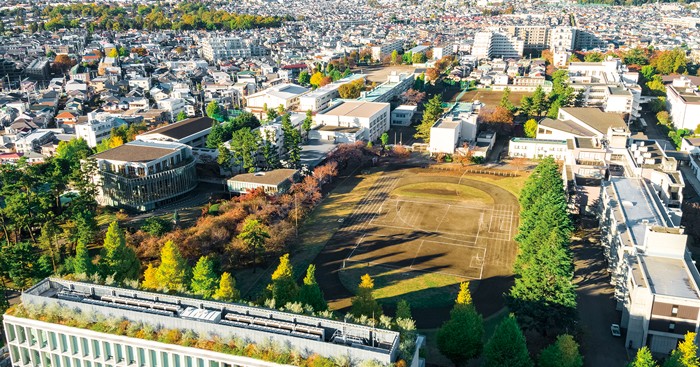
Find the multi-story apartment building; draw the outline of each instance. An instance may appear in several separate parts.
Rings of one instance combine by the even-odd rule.
[[[539,51],[546,49],[550,47],[550,27],[546,26],[509,26],[502,29],[511,37],[519,39],[523,41],[524,50]]]
[[[202,40],[201,54],[204,59],[210,62],[213,62],[235,58],[241,58],[250,57],[252,54],[251,48],[243,39],[236,37],[220,37],[216,38],[209,38]]]
[[[174,121],[177,115],[181,112],[186,112],[186,106],[187,104],[185,99],[181,98],[169,97],[171,98],[167,98],[161,99],[157,101],[157,108],[167,111],[169,115],[171,121]]]
[[[49,278],[22,293],[21,300],[25,308],[44,307],[57,317],[40,319],[30,312],[10,312],[4,316],[3,322],[13,367],[27,366],[38,367],[58,366],[131,367],[273,367],[286,365],[240,355],[230,346],[235,344],[257,348],[267,346],[282,353],[294,352],[305,358],[316,355],[327,358],[349,358],[357,364],[372,360],[387,366],[397,361],[399,349],[399,333],[391,330],[237,304],[197,299]],[[94,325],[112,322],[123,325],[142,325],[143,329],[173,331],[170,335],[196,335],[195,339],[204,343],[181,343],[183,337],[148,340],[142,337],[143,333],[110,332],[108,328],[100,329]],[[68,326],[57,321],[72,318],[80,318],[79,326]],[[415,352],[410,367],[418,367],[422,362]],[[419,336],[416,343],[423,343]]]
[[[359,140],[375,141],[385,132],[389,130],[390,126],[390,104],[388,103],[357,101],[345,101],[332,106],[320,112],[314,116],[314,124],[319,127],[309,132],[322,140],[329,140],[337,142],[353,142]]]
[[[375,46],[371,47],[372,59],[376,61],[382,61],[386,57],[391,55],[393,51],[397,51],[399,53],[403,53],[404,40],[394,40],[392,41],[388,41],[379,46]]]
[[[100,144],[104,139],[109,138],[111,129],[126,124],[124,120],[105,112],[90,112],[88,115],[88,121],[86,122],[75,124],[75,132],[76,136],[85,140],[88,145],[93,148]]]
[[[612,157],[611,162],[622,168],[609,181],[605,181],[601,195],[601,217],[602,240],[612,275],[611,281],[615,288],[615,296],[618,302],[618,309],[622,310],[621,327],[627,330],[625,346],[637,349],[647,345],[655,353],[669,353],[688,331],[696,332],[700,323],[700,276],[686,247],[687,237],[679,226],[682,214],[679,208],[682,198],[683,178],[677,170],[675,159],[666,156],[655,141],[634,140],[627,151]]]
[[[559,27],[554,27],[550,30],[549,47],[550,49],[561,48],[565,50],[573,50],[575,47],[575,43],[576,39],[577,29],[573,27],[567,26],[557,26]]]
[[[628,122],[636,119],[641,116],[640,102],[641,98],[641,88],[637,83],[639,75],[635,72],[631,72],[623,65],[619,59],[610,59],[600,62],[570,62],[568,69],[570,85],[574,90],[583,92],[585,106],[601,107],[607,112],[616,112],[628,114]]]
[[[98,188],[97,200],[99,204],[138,211],[146,211],[155,209],[162,205],[178,199],[194,189],[197,185],[197,176],[191,147],[187,145],[173,142],[135,140],[118,147],[97,154],[92,157],[97,161],[98,172],[95,181]]]
[[[698,117],[700,114],[700,94],[697,87],[687,78],[682,77],[674,79],[672,83],[666,86],[667,96],[666,103],[674,126],[678,129],[686,129],[695,130],[700,124]]]
[[[519,58],[523,56],[524,44],[524,40],[512,36],[506,31],[502,29],[494,29],[484,32],[477,32],[474,37],[474,44],[472,48],[472,55],[481,58]]]

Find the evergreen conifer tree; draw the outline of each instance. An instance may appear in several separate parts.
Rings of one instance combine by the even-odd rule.
[[[483,348],[483,344],[482,340],[484,331],[482,316],[476,312],[469,289],[469,282],[464,282],[460,284],[460,290],[454,307],[450,313],[450,318],[438,331],[437,338],[437,342],[440,352],[448,358],[456,365],[462,365],[471,359],[478,357],[481,353]]]
[[[103,278],[113,275],[116,282],[120,283],[127,279],[136,279],[140,271],[140,264],[135,252],[133,249],[126,245],[124,234],[116,221],[111,223],[107,231],[103,247],[99,266],[101,274]]]
[[[299,292],[299,288],[294,279],[293,274],[293,270],[289,260],[289,254],[285,254],[280,257],[280,263],[272,275],[271,282],[268,286],[269,297],[275,300],[275,305],[280,308],[289,302],[293,302],[297,300]]]
[[[496,329],[493,335],[484,348],[484,352],[483,367],[532,367],[533,363],[528,353],[525,338],[520,329],[514,316],[510,315],[501,322]]]
[[[73,264],[75,274],[82,274],[91,275],[93,271],[93,266],[91,258],[90,258],[86,244],[81,240],[79,240],[76,249],[76,253]]]
[[[178,291],[187,289],[188,281],[188,267],[186,261],[182,256],[177,246],[171,241],[167,241],[161,250],[161,262],[156,272],[156,279],[161,288],[173,291]]]
[[[323,294],[315,278],[315,265],[312,264],[308,266],[305,278],[299,292],[299,299],[301,303],[312,306],[315,311],[321,311],[329,309],[323,296]]]
[[[190,289],[193,294],[198,295],[206,299],[210,299],[217,289],[218,278],[214,272],[214,264],[210,257],[206,256],[201,256],[192,271],[192,280],[190,284]]]
[[[213,298],[220,301],[228,302],[232,302],[236,301],[241,297],[238,291],[235,287],[235,280],[229,272],[224,272],[221,277],[219,283],[219,287],[214,294]]]
[[[363,315],[376,320],[383,314],[382,308],[381,307],[372,294],[374,287],[374,282],[369,274],[366,274],[361,277],[361,281],[358,287],[357,294],[352,300],[352,305],[351,312],[354,316],[359,317]]]

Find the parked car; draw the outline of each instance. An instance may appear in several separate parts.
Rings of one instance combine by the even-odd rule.
[[[620,325],[618,324],[612,324],[610,328],[611,332],[614,337],[619,337],[621,336]]]

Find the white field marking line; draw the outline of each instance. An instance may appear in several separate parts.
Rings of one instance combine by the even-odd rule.
[[[422,240],[417,249],[413,259],[410,266],[409,265],[409,269],[412,269],[415,262],[420,252],[420,250],[422,246],[425,241],[426,240]]]
[[[437,226],[434,231],[437,232],[439,232],[439,228],[447,215],[452,205],[448,204],[446,209],[444,213],[440,218],[438,223]]]
[[[400,177],[403,176],[403,172],[399,177],[393,176],[387,176],[386,182],[391,186],[385,191],[381,187],[381,185],[377,185],[376,190],[372,191],[371,196],[374,196],[374,200],[376,201],[380,194],[384,193],[388,194],[393,190],[398,183]],[[384,203],[384,202],[379,203],[375,202],[376,203],[371,203],[367,209],[367,212],[363,214],[361,218],[366,218],[362,224],[361,229],[365,229],[368,225],[375,217],[377,212],[376,208]],[[369,192],[367,197],[370,196]]]
[[[510,220],[510,224],[511,224],[510,228],[508,232],[508,240],[510,241],[512,238],[514,227],[514,221],[513,217],[514,213],[514,209],[512,208],[511,207]],[[514,219],[517,220],[517,219],[518,218]]]
[[[420,269],[413,269],[409,271],[430,274],[439,274],[453,276],[464,279],[473,280],[482,279],[475,277],[467,276],[459,274],[452,273],[440,271],[428,271]],[[373,262],[357,261],[353,260],[346,260],[351,263],[364,264],[368,264],[374,266],[379,266],[391,269],[402,269],[406,268],[405,266],[399,267],[401,266],[396,266],[388,264],[379,263]]]
[[[356,246],[353,249],[346,259],[347,260],[351,259],[355,251],[360,245],[364,239],[365,235],[364,233],[357,242]]]
[[[455,243],[451,244],[455,246],[475,247],[482,248],[479,246],[470,246],[475,244],[475,241],[466,240],[458,238],[453,238],[440,234],[438,234],[439,237],[446,240],[468,244],[464,245]],[[393,226],[378,225],[384,228],[396,229],[407,230],[416,229],[407,227]],[[390,237],[393,235],[387,235],[376,233],[371,236],[382,237]],[[476,237],[473,235],[456,234],[462,236],[462,238],[467,237]],[[354,231],[348,231],[359,234],[364,234],[364,232]],[[482,237],[480,238],[487,239],[497,240],[499,239],[493,238]],[[442,242],[438,241],[426,240],[438,243],[443,243],[447,244],[447,242]],[[430,234],[430,232],[420,230],[423,232]]]
[[[398,201],[420,204],[446,205],[450,205],[459,208],[482,210],[480,209],[493,211],[493,208],[485,205],[477,205],[459,204],[453,203],[449,204],[446,202],[437,203],[436,201],[421,200],[411,199],[412,200],[402,198]]]
[[[412,230],[422,232],[429,234],[433,234],[448,240],[469,243],[475,243],[476,239],[473,241],[469,240],[465,240],[458,238],[450,237],[448,236],[472,237],[476,237],[487,240],[504,240],[503,238],[486,236],[482,235],[478,235],[468,234],[456,232],[437,232],[425,230],[419,228],[402,226],[390,225],[379,223],[375,223],[375,225],[380,227],[399,230]],[[350,232],[365,233],[360,231],[352,231]],[[381,237],[386,235],[374,234]],[[501,234],[499,233],[493,233],[496,234]]]
[[[459,180],[458,183],[459,184],[461,185],[461,181],[463,177],[467,172],[467,170],[464,170],[463,174],[461,175]]]
[[[481,267],[480,272],[479,279],[483,279],[483,275],[484,267],[486,260],[486,255],[487,249],[485,246],[483,249],[483,259],[481,263]]]

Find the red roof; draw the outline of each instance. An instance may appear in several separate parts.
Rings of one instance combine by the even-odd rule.
[[[288,70],[293,69],[307,69],[308,67],[307,65],[303,63],[298,63],[300,64],[293,64],[282,66],[282,69]]]
[[[77,117],[73,114],[67,111],[64,111],[56,116],[56,118],[66,119],[73,118],[73,119]]]

